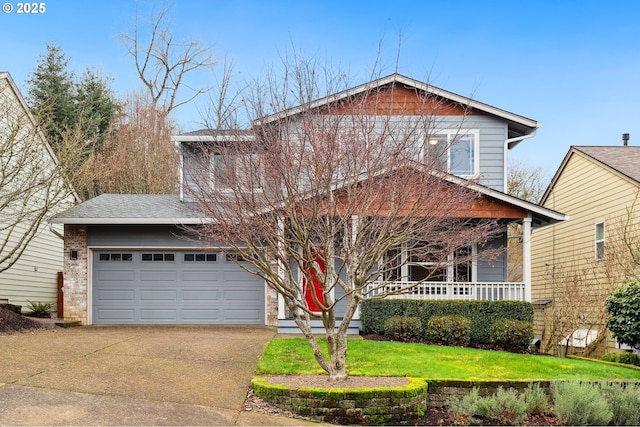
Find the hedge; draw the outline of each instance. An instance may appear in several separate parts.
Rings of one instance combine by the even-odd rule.
[[[489,344],[491,340],[491,327],[496,320],[503,319],[510,319],[533,323],[533,306],[530,302],[516,301],[462,301],[440,300],[436,301],[426,300],[408,300],[382,299],[362,303],[361,310],[362,332],[366,335],[373,334],[380,335],[384,334],[383,327],[387,318],[394,316],[408,316],[420,318],[422,325],[426,326],[432,316],[438,316],[451,315],[465,317],[471,322],[471,342],[479,344]]]

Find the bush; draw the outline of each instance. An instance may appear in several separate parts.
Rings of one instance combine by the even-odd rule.
[[[640,356],[634,353],[607,353],[602,356],[601,360],[611,362],[640,366]]]
[[[626,386],[619,383],[607,383],[602,385],[602,390],[606,399],[609,403],[613,412],[612,424],[619,425],[635,426],[640,425],[640,384],[627,384]]]
[[[28,307],[30,311],[29,316],[40,317],[50,317],[51,313],[53,309],[53,303],[47,302],[48,303],[40,302],[33,302],[28,300],[29,307]]]
[[[397,316],[420,317],[423,327],[426,327],[430,318],[434,316],[442,316],[449,315],[466,317],[471,323],[471,331],[470,342],[474,344],[490,344],[490,334],[491,325],[500,319],[511,319],[533,323],[533,306],[530,302],[516,301],[458,301],[444,300],[432,301],[428,300],[390,299],[382,299],[363,303],[361,312],[362,328],[363,334],[383,334],[384,323],[388,317]]]
[[[599,385],[574,381],[567,382],[557,382],[552,385],[552,392],[554,403],[554,413],[561,423],[568,425],[607,425],[613,418],[613,412],[609,403],[603,394]]]
[[[623,286],[610,294],[605,303],[606,309],[610,316],[607,321],[607,327],[619,342],[633,347],[640,344],[640,282],[636,281],[625,282]]]
[[[491,327],[491,343],[506,349],[527,349],[529,346],[533,338],[533,326],[532,322],[521,321],[510,319],[498,319]]]
[[[502,425],[521,425],[529,414],[545,412],[548,408],[548,403],[546,395],[539,384],[531,384],[521,395],[513,389],[504,389],[500,386],[493,396],[481,397],[477,387],[463,397],[455,397],[449,400],[448,404],[450,414],[454,415],[454,422],[461,424],[468,422],[474,424],[481,424],[483,418],[492,421],[496,421]]]
[[[394,316],[387,319],[384,323],[384,335],[392,337],[392,338],[407,341],[414,341],[423,338],[422,322],[419,317],[398,316]]]
[[[460,316],[434,316],[429,321],[427,325],[427,339],[446,345],[466,345],[470,342],[471,322],[467,319]]]
[[[541,387],[539,383],[531,383],[524,392],[522,396],[525,403],[525,411],[529,414],[542,414],[547,412],[550,408],[549,400],[546,391]]]

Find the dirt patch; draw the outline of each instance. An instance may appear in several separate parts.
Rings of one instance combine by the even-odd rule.
[[[0,334],[7,334],[29,332],[38,330],[51,329],[53,326],[16,313],[10,310],[0,307]]]
[[[355,376],[350,376],[343,380],[334,381],[330,381],[328,375],[276,375],[268,377],[268,382],[275,384],[281,384],[290,387],[334,388],[370,388],[403,386],[410,383],[405,377],[377,377]]]

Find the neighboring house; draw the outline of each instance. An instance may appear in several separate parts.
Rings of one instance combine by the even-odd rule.
[[[44,200],[41,193],[47,190],[40,187],[31,194],[25,194],[24,187],[33,183],[36,176],[47,177],[56,164],[55,157],[43,134],[37,130],[34,118],[9,73],[0,72],[0,160],[2,164],[2,174],[0,184],[0,243],[4,244],[0,253],[3,259],[8,255],[11,248],[22,247],[21,239],[30,235],[31,222],[28,218],[46,213]],[[33,236],[21,255],[17,253],[10,256],[0,264],[3,268],[17,257],[18,261],[5,271],[0,272],[0,303],[6,303],[28,307],[29,301],[54,304],[54,310],[58,299],[58,273],[63,271],[63,248],[62,227],[58,225],[50,228],[45,217],[38,228],[33,230]],[[47,213],[51,215],[71,206],[76,200],[71,195],[61,200],[53,200],[49,197],[49,203],[60,203],[57,210],[53,209]],[[51,190],[50,197],[57,198],[62,194]],[[13,227],[13,220],[25,217]],[[20,213],[17,213],[16,201],[20,204]],[[23,188],[16,192],[16,186]]]
[[[566,213],[570,219],[535,231],[532,238],[533,264],[532,298],[535,308],[536,336],[542,339],[544,350],[551,352],[589,353],[615,348],[617,344],[606,333],[604,301],[611,290],[621,285],[624,280],[633,277],[633,263],[625,259],[628,249],[620,246],[619,235],[637,238],[640,188],[640,147],[628,146],[626,140],[622,146],[571,146],[540,202],[544,207]],[[621,231],[620,226],[629,218],[626,231]]]
[[[60,214],[52,222],[65,225],[65,317],[81,320],[84,324],[252,324],[278,326],[280,331],[295,331],[281,298],[259,278],[247,272],[238,265],[238,258],[225,247],[196,241],[185,234],[181,226],[196,226],[204,221],[188,190],[194,183],[186,168],[199,158],[197,147],[255,140],[260,133],[253,130],[238,132],[213,131],[206,129],[176,136],[175,140],[181,155],[180,195],[102,195]],[[522,224],[525,236],[523,247],[523,280],[515,283],[507,280],[506,251],[496,260],[469,263],[464,279],[448,270],[421,286],[420,298],[450,299],[530,300],[530,232],[534,228],[565,219],[564,215],[505,194],[507,151],[535,134],[538,122],[399,75],[395,74],[313,102],[311,107],[320,109],[332,102],[340,102],[375,87],[389,110],[377,111],[380,115],[396,117],[398,123],[409,117],[412,103],[418,104],[418,93],[427,93],[439,97],[438,110],[433,112],[433,119],[442,127],[430,137],[429,144],[447,143],[455,132],[458,142],[451,144],[442,167],[451,183],[466,184],[470,178],[482,200],[464,210],[474,218],[496,218],[504,229],[499,237],[487,243],[488,248],[501,248],[507,244],[507,224],[516,220]],[[267,121],[284,120],[294,124],[299,110],[291,109],[254,122],[255,129]],[[208,171],[205,185],[216,185],[216,156],[210,161],[203,162]],[[411,281],[425,267],[408,265],[402,276]],[[395,100],[409,107],[401,113],[393,109]]]

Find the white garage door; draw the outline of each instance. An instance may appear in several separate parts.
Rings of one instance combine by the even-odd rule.
[[[93,250],[92,324],[264,324],[264,280],[242,269],[234,260],[238,257],[233,253],[159,250],[150,251],[106,250]]]

